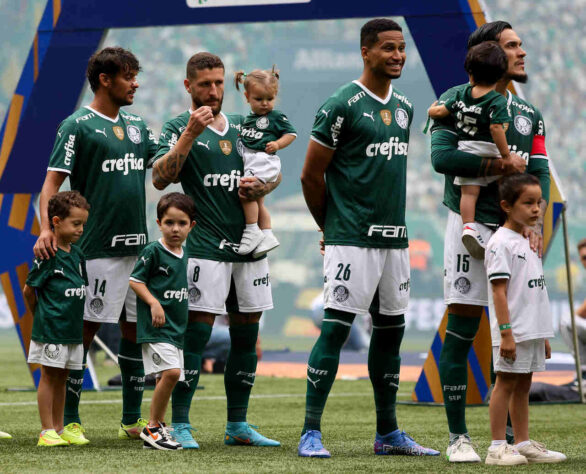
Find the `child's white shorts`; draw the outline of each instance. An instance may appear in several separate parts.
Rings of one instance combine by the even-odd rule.
[[[276,181],[281,170],[281,165],[280,158],[274,154],[269,154],[262,151],[251,149],[240,143],[238,150],[243,158],[244,172],[244,176],[254,176],[264,183],[268,183]]]
[[[83,344],[64,344],[42,343],[31,340],[29,348],[28,360],[26,361],[29,363],[58,368],[76,370],[81,370],[83,367]]]
[[[484,157],[491,158],[500,158],[501,156],[495,144],[491,142],[477,141],[468,141],[464,140],[458,142],[458,150]],[[476,185],[484,187],[500,178],[501,176],[476,177],[474,178],[457,176],[454,181],[454,185]]]
[[[162,371],[173,369],[181,369],[181,373],[179,381],[185,380],[183,369],[184,365],[183,351],[170,343],[159,343],[142,343],[142,355],[145,375],[154,374],[159,378]]]
[[[513,362],[504,358],[500,354],[500,346],[493,346],[493,361],[495,373],[501,372],[508,373],[519,373],[523,374],[528,373],[545,371],[545,339],[535,339],[516,343],[516,360]]]

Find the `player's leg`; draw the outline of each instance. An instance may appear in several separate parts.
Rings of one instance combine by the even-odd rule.
[[[54,389],[53,402],[53,416],[52,414],[54,428],[57,433],[62,433],[63,429],[63,423],[66,387],[66,383],[69,371],[68,369],[61,369],[56,373],[57,377]]]
[[[264,196],[258,199],[259,211],[259,217],[258,224],[264,235],[264,238],[253,252],[253,258],[259,258],[280,245],[280,244],[274,235],[272,229],[271,218],[268,210],[264,204]]]
[[[136,298],[135,294],[129,294],[119,322],[121,333],[118,354],[118,361],[121,373],[122,389],[122,416],[118,433],[119,439],[138,439],[147,421],[141,417],[141,407],[144,391],[145,374],[143,365],[141,344],[136,342]],[[130,300],[134,300],[131,304]]]
[[[410,289],[410,273],[408,249],[373,249],[379,256],[384,265],[378,288],[370,307],[373,328],[368,360],[369,375],[373,387],[377,421],[374,449],[376,455],[440,455],[439,451],[421,446],[403,431],[399,430],[396,417],[396,395],[399,387],[400,359],[400,348],[405,328],[405,314],[408,305]]]
[[[333,245],[325,247],[324,264],[324,313],[320,335],[313,348],[308,361],[305,421],[298,449],[299,457],[330,457],[330,453],[322,446],[321,419],[327,399],[338,369],[340,350],[348,337],[355,315],[366,313],[374,295],[382,273],[384,264],[375,249]]]
[[[250,253],[262,242],[264,235],[259,226],[259,204],[256,200],[251,200],[241,197],[240,199],[243,210],[246,225],[242,235],[238,250],[238,254],[245,255]]]
[[[259,330],[259,323],[262,312],[273,307],[268,263],[267,258],[259,261],[232,264],[232,282],[226,302],[229,317],[231,345],[226,364],[224,379],[227,401],[227,424],[224,442],[228,445],[280,446],[279,442],[265,437],[253,429],[247,422],[247,412],[251,390],[255,381],[257,358],[256,346]]]
[[[81,369],[77,370],[70,370],[66,382],[66,390],[63,422],[65,429],[81,426],[81,421],[79,413],[79,405],[82,391],[84,372],[87,360],[87,355],[92,342],[101,325],[99,322],[88,321],[84,319],[83,328],[83,364]]]
[[[483,307],[488,304],[487,281],[483,262],[472,258],[462,243],[461,238],[462,221],[460,215],[449,211],[444,246],[444,299],[448,307],[448,329],[442,347],[439,364],[439,372],[449,430],[449,444],[446,455],[450,462],[479,462],[480,458],[475,452],[470,440],[465,419],[467,380],[467,357],[480,323]],[[488,241],[492,231],[482,224],[478,224],[484,240]]]
[[[149,425],[154,426],[159,423],[163,423],[165,419],[165,415],[168,403],[172,392],[181,375],[181,369],[170,369],[162,372],[160,377],[157,382],[153,395],[151,403],[150,412]]]
[[[71,393],[67,389],[67,383],[70,378],[66,372],[76,371],[80,372],[83,368],[87,351],[83,344],[73,344],[63,345],[65,360],[65,368],[68,369],[63,375],[62,392],[62,400],[60,403],[60,415],[55,411],[54,420],[58,434],[66,441],[70,444],[77,445],[87,445],[90,441],[84,435],[84,430],[80,424],[76,422],[72,422],[64,426],[66,400]],[[84,324],[96,324],[85,321]],[[86,341],[89,348],[89,336]],[[73,409],[77,409],[78,404],[76,403]]]

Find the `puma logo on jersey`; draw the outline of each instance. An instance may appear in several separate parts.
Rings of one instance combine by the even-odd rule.
[[[313,380],[308,376],[307,375],[307,380],[314,385],[314,388],[317,389],[317,383],[322,379]]]
[[[331,109],[326,111],[325,109],[322,109],[321,112],[322,113],[326,116],[327,119],[328,117],[329,112],[330,114]]]
[[[210,150],[209,147],[209,139],[206,143],[200,142],[202,141],[196,141],[197,145],[199,145],[208,149],[209,150]]]
[[[146,264],[149,259],[150,258],[144,258],[146,257],[142,256],[140,258],[144,265],[146,265]]]
[[[59,271],[59,269],[54,269],[54,274],[57,274],[58,273],[64,276],[65,276],[64,274],[64,270],[62,267]]]
[[[61,138],[62,134],[62,132],[60,129],[57,133],[59,138]]]
[[[526,261],[526,255],[525,253],[521,255],[522,254],[519,254],[517,255],[518,259],[520,259]]]
[[[159,266],[159,271],[164,272],[168,277],[169,275],[169,267]]]
[[[35,259],[33,262],[33,264],[37,266],[37,270],[38,268],[39,270],[42,263],[42,260]]]
[[[161,132],[160,137],[161,138],[163,138],[164,139],[166,135],[167,132]]]
[[[370,118],[374,123],[374,110],[373,112],[372,110],[370,114],[368,114],[364,112],[363,111],[363,116]]]
[[[107,135],[105,131],[105,128],[101,130],[97,129],[95,129],[95,132],[98,133],[103,134],[107,139]]]

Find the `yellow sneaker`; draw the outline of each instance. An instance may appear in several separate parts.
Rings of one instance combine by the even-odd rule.
[[[0,440],[5,439],[12,439],[12,436],[6,432],[0,431]]]
[[[118,439],[140,439],[140,435],[144,428],[148,425],[148,421],[142,418],[139,418],[136,423],[127,425],[121,424],[118,433]]]
[[[60,437],[58,433],[54,430],[47,430],[44,434],[40,436],[38,441],[37,446],[46,446],[50,447],[63,446],[69,446],[69,442],[66,441]]]
[[[85,430],[80,424],[76,423],[70,423],[64,427],[63,433],[59,436],[64,440],[68,442],[73,445],[85,445],[91,443],[84,435]]]

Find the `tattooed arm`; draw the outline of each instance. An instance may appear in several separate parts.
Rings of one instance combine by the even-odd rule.
[[[173,148],[155,162],[153,166],[152,181],[155,188],[159,190],[163,190],[171,183],[177,182],[180,173],[194,141],[213,120],[213,114],[211,108],[207,106],[202,106],[197,109],[191,115],[188,123],[184,131]]]

